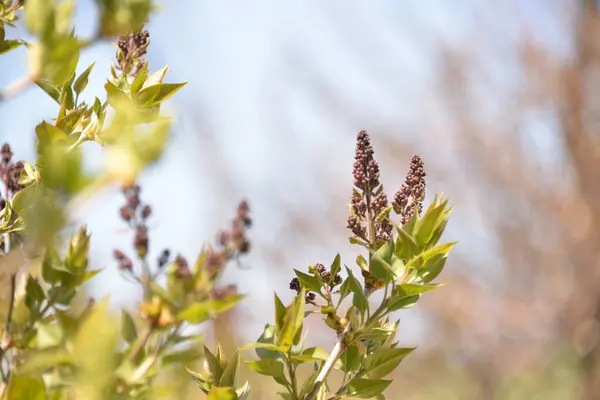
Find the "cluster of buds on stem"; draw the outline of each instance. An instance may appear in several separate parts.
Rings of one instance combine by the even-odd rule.
[[[136,33],[131,33],[121,36],[116,44],[117,49],[116,58],[116,62],[113,62],[113,67],[114,69],[122,72],[122,74],[130,76],[135,76],[139,71],[147,62],[144,56],[146,55],[147,49],[150,43],[148,30],[144,30]]]
[[[133,245],[140,259],[144,260],[147,256],[149,243],[148,233],[147,220],[152,214],[152,210],[150,206],[146,204],[142,204],[140,198],[140,187],[135,184],[121,187],[126,199],[126,203],[120,209],[120,216],[122,220],[126,222],[135,233],[133,243]]]
[[[420,216],[422,212],[423,206],[423,202],[425,195],[425,178],[426,174],[424,170],[424,164],[420,156],[414,155],[411,160],[410,167],[405,180],[404,184],[402,184],[399,190],[395,195],[392,204],[393,208],[396,214],[400,215],[401,219],[401,224],[403,225],[414,216],[416,210]]]
[[[8,196],[6,200],[10,200],[11,197],[24,187],[19,182],[21,173],[24,167],[23,161],[13,162],[13,154],[9,143],[2,144],[0,151],[0,176],[5,187],[4,196]]]
[[[352,232],[354,236],[370,244],[387,241],[390,237],[392,226],[389,222],[387,216],[389,212],[387,197],[380,182],[380,173],[379,166],[374,157],[374,151],[368,133],[363,130],[358,133],[353,167],[354,187],[351,205],[351,214],[348,220],[347,226]]]
[[[423,208],[422,204],[425,194],[425,174],[423,160],[417,155],[412,157],[409,171],[403,184],[395,195],[391,205],[388,204],[388,199],[380,182],[380,173],[379,166],[374,157],[374,151],[367,132],[362,131],[358,134],[355,153],[355,162],[353,168],[354,188],[350,206],[350,215],[347,226],[351,231],[355,239],[372,249],[376,250],[391,238],[393,226],[390,219],[390,213],[392,209],[400,216],[402,226],[416,214],[421,214]],[[367,268],[360,268],[365,281],[365,286],[368,291],[372,291],[381,287],[383,280],[375,278]]]
[[[21,174],[24,168],[24,163],[21,161],[14,162],[12,149],[7,142],[0,147],[0,177],[2,181],[2,190],[0,196],[0,212],[5,209],[7,202],[9,202],[15,194],[24,188],[20,181]],[[0,240],[0,251],[4,252],[6,248],[4,240]],[[10,234],[13,239],[18,237],[18,233],[14,232]],[[12,217],[13,221],[17,218],[13,213]]]
[[[337,273],[333,276],[325,267],[323,264],[319,263],[309,267],[309,272],[321,282],[326,293],[330,294],[335,287],[341,284],[343,280],[339,273]],[[300,280],[295,276],[290,282],[289,286],[290,290],[294,290],[299,294],[302,288]],[[315,302],[316,296],[314,292],[306,291],[305,298],[306,302],[310,304],[317,305]]]
[[[250,214],[250,209],[247,201],[243,200],[237,207],[236,217],[233,220],[230,229],[221,231],[217,235],[218,248],[209,248],[204,266],[210,275],[216,275],[229,260],[234,259],[249,252],[250,248],[250,243],[246,236],[247,230],[251,227],[252,221]]]

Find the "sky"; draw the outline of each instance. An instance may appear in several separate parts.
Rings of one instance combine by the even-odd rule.
[[[253,252],[244,262],[248,269],[230,268],[223,279],[236,282],[249,297],[248,306],[242,305],[244,318],[264,321],[265,307],[272,307],[272,290],[285,293],[294,268],[303,268],[309,263],[330,261],[338,250],[331,249],[339,244],[351,262],[353,253],[346,242],[343,219],[336,220],[338,239],[315,243],[281,243],[284,260],[293,265],[277,265],[267,253],[295,226],[289,221],[289,207],[316,223],[334,208],[346,208],[321,192],[320,185],[343,188],[350,195],[352,155],[356,133],[362,128],[371,131],[376,149],[384,134],[434,158],[441,167],[456,167],[455,160],[440,149],[449,138],[432,137],[422,124],[436,108],[434,89],[440,65],[439,47],[457,48],[472,41],[474,56],[492,60],[484,74],[499,85],[519,84],[519,72],[510,49],[526,26],[533,38],[567,55],[569,43],[556,20],[556,9],[565,1],[508,1],[501,4],[475,0],[367,1],[315,1],[287,2],[267,0],[259,1],[163,1],[148,26],[152,42],[148,54],[151,70],[170,64],[167,82],[189,81],[188,85],[165,105],[163,112],[176,116],[173,137],[162,160],[142,175],[142,197],[154,206],[150,244],[155,257],[165,246],[194,260],[204,242],[212,241],[216,230],[227,227],[240,199],[249,198],[256,224],[251,233]],[[115,305],[132,305],[141,293],[119,276],[110,253],[117,247],[129,250],[130,236],[116,214],[123,200],[115,189],[96,197],[77,215],[93,232],[91,255],[94,267],[106,268],[89,290],[96,298],[109,293]],[[0,106],[0,140],[10,142],[18,158],[34,158],[34,127],[42,118],[51,119],[57,106],[39,90],[31,89]],[[107,42],[82,52],[79,70],[96,61],[86,93],[91,97],[102,94],[114,48]],[[0,87],[23,75],[26,67],[25,50],[0,58]],[[95,12],[92,0],[77,2],[76,31],[83,37],[93,35]],[[555,154],[548,121],[536,119],[528,132],[545,153]],[[84,145],[90,169],[101,165],[102,153],[94,143]],[[481,106],[495,109],[493,98]],[[409,330],[409,336],[418,337],[420,329]],[[481,46],[487,39],[493,46]]]

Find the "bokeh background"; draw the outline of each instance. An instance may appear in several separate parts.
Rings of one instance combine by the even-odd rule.
[[[338,251],[350,266],[358,249],[348,245],[346,224],[355,136],[360,129],[369,130],[388,193],[393,194],[402,182],[412,153],[421,154],[426,164],[428,199],[442,190],[457,205],[445,239],[460,241],[440,279],[450,285],[425,296],[416,308],[401,313],[400,342],[420,348],[397,369],[387,399],[600,399],[600,198],[600,13],[595,0],[521,0],[321,1],[285,2],[275,1],[164,1],[148,26],[152,42],[148,51],[151,69],[171,65],[168,82],[189,81],[189,85],[165,105],[164,112],[176,115],[177,122],[166,155],[141,178],[143,199],[153,205],[151,248],[156,256],[165,246],[191,259],[230,220],[240,199],[248,198],[253,211],[252,254],[228,269],[224,279],[249,295],[242,305],[207,328],[207,342],[214,343],[215,338],[233,345],[255,340],[273,315],[272,294],[275,289],[286,301],[293,295],[287,287],[295,269],[310,263],[329,263]],[[132,240],[117,216],[122,199],[116,189],[95,198],[76,214],[93,231],[92,263],[106,269],[87,290],[93,297],[111,296],[114,307],[134,307],[141,292],[120,277],[111,256],[113,247],[127,248]],[[41,90],[31,89],[0,106],[1,140],[10,142],[17,158],[34,158],[34,127],[41,117],[52,118],[57,107]],[[80,69],[96,61],[86,94],[102,93],[114,49],[110,43],[101,43],[81,54]],[[0,87],[21,77],[27,67],[24,48],[0,59]],[[77,30],[82,37],[94,34],[95,9],[91,0],[81,0],[77,8]],[[317,319],[309,323],[313,344],[330,347],[334,339]],[[275,399],[275,384],[251,376],[255,399]],[[93,143],[88,146],[90,169],[100,165],[101,153]],[[199,398],[201,392],[191,389],[189,398]]]

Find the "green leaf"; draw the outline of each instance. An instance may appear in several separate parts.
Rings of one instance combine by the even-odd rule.
[[[51,284],[55,284],[65,278],[65,273],[58,268],[62,268],[63,263],[58,254],[53,248],[48,248],[45,253],[44,258],[42,264],[42,276],[45,282]]]
[[[442,271],[444,267],[447,260],[447,255],[438,254],[428,259],[424,266],[420,269],[417,273],[418,278],[424,283],[428,283],[435,279]]]
[[[373,398],[381,393],[391,384],[392,380],[368,379],[356,378],[349,381],[347,394],[354,397],[365,398]]]
[[[353,303],[354,307],[360,311],[361,315],[364,315],[368,307],[368,302],[365,294],[362,287],[359,282],[355,277],[350,269],[347,266],[346,269],[348,276],[349,284],[349,288],[354,295],[353,298]]]
[[[142,67],[137,73],[131,85],[131,92],[133,95],[137,95],[139,91],[140,91],[148,76],[148,65],[146,62]]]
[[[394,252],[397,257],[407,262],[420,253],[421,251],[419,247],[408,233],[402,228],[396,228],[398,234],[395,245],[395,250]]]
[[[187,364],[192,363],[202,357],[202,353],[194,349],[185,349],[187,350],[174,351],[167,354],[163,357],[163,365],[169,365],[175,363]]]
[[[281,379],[285,379],[284,372],[284,367],[283,363],[277,360],[269,359],[262,359],[264,360],[252,361],[248,361],[246,362],[252,370],[260,374],[277,378]]]
[[[428,263],[434,262],[437,263],[440,257],[446,257],[453,248],[458,242],[450,242],[452,243],[447,243],[431,248],[420,254],[407,263],[407,268],[417,269],[426,267]]]
[[[344,372],[349,372],[358,370],[360,367],[362,357],[358,348],[355,344],[354,344],[349,347],[342,353],[340,358],[341,362],[340,369]]]
[[[213,376],[214,382],[218,382],[221,378],[224,371],[222,365],[214,354],[204,345],[204,354],[207,365],[211,375]]]
[[[83,273],[87,267],[88,263],[88,255],[91,235],[86,232],[86,227],[82,226],[78,231],[77,234],[72,237],[65,255],[65,266],[68,271],[82,278],[83,278]]]
[[[393,298],[390,302],[387,307],[388,312],[392,312],[400,309],[409,308],[415,305],[421,295],[415,295],[411,296]]]
[[[73,88],[76,94],[78,94],[78,95],[84,91],[87,86],[88,82],[89,76],[95,64],[95,62],[94,62],[84,71],[81,74],[75,81],[73,85]]]
[[[187,84],[187,82],[183,83],[175,84],[158,84],[144,88],[137,95],[137,100],[139,104],[143,107],[151,107],[159,104],[167,99],[173,95],[179,90]]]
[[[26,43],[20,40],[0,40],[0,55],[4,54],[25,44]]]
[[[424,285],[412,284],[402,284],[395,287],[393,292],[393,296],[397,296],[401,297],[417,295],[437,288],[444,285],[438,284]]]
[[[307,394],[312,390],[317,377],[320,371],[317,369],[307,378],[304,381],[300,389],[300,390],[298,398],[300,399],[304,399]]]
[[[41,286],[37,280],[30,275],[29,274],[26,286],[26,294],[25,301],[26,305],[30,311],[39,310],[41,304],[45,299],[45,294]]]
[[[44,121],[36,127],[36,132],[38,139],[37,148],[39,156],[38,161],[38,165],[42,181],[46,187],[54,190],[63,191],[69,194],[79,191],[89,183],[90,179],[84,174],[81,150],[77,148],[73,150],[69,150],[69,143],[67,135],[60,129],[51,125]]]
[[[275,326],[277,330],[277,331],[281,331],[284,322],[287,309],[276,293],[274,293],[275,309]]]
[[[144,89],[162,83],[166,75],[166,74],[170,67],[168,65],[156,71],[149,76],[143,84],[142,89]]]
[[[25,4],[24,9],[25,25],[30,32],[37,36],[42,36],[47,34],[52,27],[52,21],[54,18],[54,12],[56,5],[54,0],[28,0]]]
[[[302,362],[308,362],[325,361],[328,359],[329,355],[327,351],[321,348],[315,347],[309,348],[304,350],[301,354],[297,355],[293,355],[291,358],[294,360]]]
[[[101,37],[109,37],[122,35],[131,32],[139,32],[147,21],[152,7],[151,1],[146,0],[128,1],[101,0],[95,2],[99,8],[100,20],[99,33]]]
[[[368,376],[373,379],[379,379],[391,373],[400,363],[404,358],[414,350],[414,348],[379,348],[372,354],[367,357],[364,364],[364,368]]]
[[[28,55],[31,74],[43,80],[48,81],[57,86],[63,85],[72,75],[75,71],[79,57],[79,53],[83,43],[70,33],[59,36],[54,35],[47,41],[40,41],[30,45]]]
[[[186,367],[186,370],[188,373],[197,384],[202,391],[207,395],[210,390],[211,386],[210,379],[208,379],[201,374],[190,369]]]
[[[386,242],[375,252],[371,255],[369,271],[370,270],[374,277],[381,279],[388,283],[399,278],[394,273],[392,269],[391,264],[393,255],[393,242]]]
[[[413,234],[415,241],[419,246],[421,248],[426,250],[434,246],[441,236],[452,209],[447,207],[449,199],[443,199],[443,193],[438,196],[436,196],[433,202],[428,208],[422,217],[416,222]]]
[[[315,277],[294,269],[294,271],[300,282],[302,286],[308,291],[312,291],[317,293],[321,293],[321,289],[322,283]]]
[[[238,400],[247,400],[251,389],[248,383],[249,382],[246,382],[243,387],[236,390],[237,396],[238,396]]]
[[[218,383],[220,387],[221,386],[233,387],[237,376],[237,370],[239,363],[239,352],[236,351],[232,359],[228,361],[227,365]]]
[[[60,104],[60,92],[58,88],[51,83],[43,80],[37,79],[33,82],[45,92],[53,99],[59,104]]]
[[[41,378],[28,377],[22,376],[12,376],[8,388],[8,400],[46,400],[46,390],[44,382]]]
[[[297,342],[296,338],[300,339],[298,334],[302,329],[304,315],[305,301],[305,292],[303,289],[294,299],[291,305],[287,310],[283,325],[281,329],[278,333],[279,344],[286,347],[289,347]]]
[[[64,333],[62,329],[59,325],[52,325],[40,323],[36,323],[37,332],[37,336],[38,348],[43,349],[53,347],[58,345],[61,343],[64,336]]]
[[[74,298],[77,293],[76,289],[72,287],[66,286],[56,286],[49,289],[48,296],[54,299],[57,304],[66,306],[70,304]]]
[[[237,400],[238,397],[234,389],[230,387],[219,387],[213,386],[211,389],[207,398],[207,400]]]
[[[136,327],[133,319],[130,314],[126,311],[122,309],[121,331],[123,339],[127,342],[131,344],[137,339],[138,335]]]
[[[82,323],[73,342],[72,352],[76,358],[78,382],[84,389],[77,396],[81,398],[87,398],[92,393],[106,393],[114,382],[113,372],[117,369],[119,360],[117,351],[117,347],[120,343],[118,336],[118,326],[113,319],[109,311],[109,304],[106,298],[95,303]]]
[[[335,276],[340,272],[341,272],[341,258],[339,252],[335,257],[330,267],[331,280],[332,278],[333,280]]]
[[[243,295],[235,294],[226,297],[220,300],[211,300],[201,303],[193,303],[185,308],[177,314],[177,319],[184,320],[191,324],[197,324],[205,321],[233,307],[244,297]]]
[[[246,348],[255,348],[255,351],[258,357],[262,359],[268,358],[273,359],[280,357],[280,355],[286,351],[285,347],[275,345],[276,337],[275,335],[276,331],[276,327],[272,325],[266,324],[263,332],[259,338],[256,343],[243,347]]]
[[[125,104],[132,104],[131,100],[128,95],[116,86],[111,82],[107,81],[104,87],[107,93],[107,101],[113,108],[118,109]]]

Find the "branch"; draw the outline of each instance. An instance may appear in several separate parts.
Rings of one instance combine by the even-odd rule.
[[[306,396],[304,400],[314,400],[327,378],[333,368],[334,364],[338,360],[345,348],[344,342],[346,336],[349,332],[351,328],[350,320],[345,328],[338,336],[336,343],[325,364],[316,379],[314,387],[312,391]]]
[[[34,81],[32,76],[28,75],[28,76],[22,78],[18,80],[11,83],[0,91],[0,102],[6,101],[15,96],[29,87]]]

